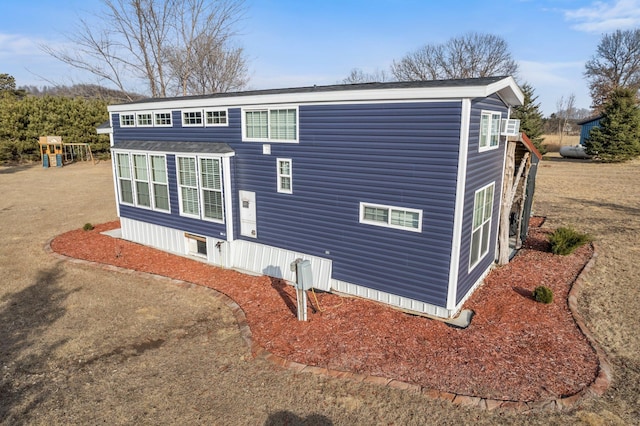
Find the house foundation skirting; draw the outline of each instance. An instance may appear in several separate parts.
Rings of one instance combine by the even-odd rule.
[[[188,241],[190,234],[184,231],[126,218],[120,218],[122,239],[131,241],[180,255],[187,256],[221,267],[237,269],[241,271],[280,278],[290,282],[296,282],[295,271],[291,271],[291,263],[298,258],[311,260],[314,285],[316,289],[344,294],[363,298],[383,303],[412,313],[444,319],[454,318],[466,300],[482,282],[491,268],[486,271],[455,307],[451,309],[373,289],[365,286],[338,280],[332,278],[332,261],[324,258],[244,240],[227,241],[205,236],[207,255],[195,255],[190,252]]]

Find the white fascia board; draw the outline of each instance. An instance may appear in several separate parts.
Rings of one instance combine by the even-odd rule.
[[[494,93],[498,93],[501,97],[508,105],[509,107],[522,105],[524,102],[524,95],[513,77],[508,77],[487,86],[486,87],[487,93],[485,97]]]
[[[197,108],[223,106],[228,107],[249,107],[253,105],[264,106],[268,105],[291,104],[364,102],[387,101],[412,101],[436,99],[448,100],[486,97],[499,91],[504,92],[504,96],[509,102],[515,101],[518,106],[523,101],[523,96],[513,78],[509,77],[490,85],[457,87],[453,86],[445,87],[376,89],[355,90],[313,91],[294,93],[286,93],[224,96],[216,97],[169,99],[139,103],[134,103],[113,105],[108,107],[109,112],[131,112],[143,110]]]

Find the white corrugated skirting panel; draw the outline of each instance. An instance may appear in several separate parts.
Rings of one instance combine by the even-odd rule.
[[[232,242],[232,263],[233,267],[243,270],[250,271],[278,278],[282,278],[288,281],[295,282],[296,278],[295,273],[290,267],[291,263],[300,258],[304,260],[310,260],[312,268],[313,280],[313,287],[325,291],[329,291],[332,269],[332,262],[328,259],[288,250],[242,240],[237,240]]]
[[[333,279],[331,281],[331,289],[337,292],[380,302],[403,309],[441,318],[449,318],[455,314],[455,311],[450,311],[445,308],[408,298],[399,296],[358,285]]]
[[[125,218],[120,219],[123,239],[132,241],[164,250],[181,254],[185,253],[184,233],[178,230],[148,223]]]

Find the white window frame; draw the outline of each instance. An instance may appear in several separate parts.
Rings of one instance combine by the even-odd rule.
[[[116,152],[115,157],[116,179],[118,184],[118,188],[119,202],[126,205],[134,205],[136,197],[133,187],[133,176],[131,168],[131,155],[127,152]],[[123,196],[122,181],[126,181],[129,182],[129,188],[131,195],[131,201],[124,200]],[[127,166],[128,176],[123,176],[122,170],[122,166]],[[126,157],[126,162],[121,164],[120,159],[121,157]]]
[[[260,142],[297,143],[299,142],[299,132],[300,128],[299,111],[299,107],[296,105],[277,105],[279,106],[261,107],[243,108],[241,112],[242,137],[243,141],[250,142]],[[295,135],[293,139],[281,139],[273,138],[271,129],[272,121],[272,114],[276,111],[282,111],[284,110],[291,110],[295,111]],[[267,137],[247,137],[247,123],[246,116],[248,112],[267,112]]]
[[[163,111],[154,111],[153,114],[153,126],[156,127],[172,127],[173,125],[173,120],[172,111],[170,110],[167,110]],[[168,116],[169,123],[158,123],[160,113],[161,114],[167,114]],[[164,119],[159,119],[162,120]]]
[[[225,222],[225,215],[223,169],[223,164],[222,157],[202,155],[176,155],[176,171],[180,211],[180,215],[207,221],[224,224]],[[209,188],[204,186],[201,171],[201,160],[204,159],[218,161],[219,173],[219,188]],[[204,191],[216,192],[220,193],[221,217],[220,219],[205,216]],[[195,163],[196,185],[186,185],[181,182],[180,167],[180,158],[189,159],[193,159]],[[197,215],[191,213],[185,212],[182,191],[182,187],[196,190],[198,213]]]
[[[171,211],[171,205],[169,189],[169,185],[167,171],[167,166],[166,155],[162,154],[148,154],[149,182],[151,189],[151,193],[153,209],[159,211],[170,213]],[[152,158],[162,158],[164,163],[164,173],[163,177],[164,182],[161,180],[157,180],[155,176],[155,170],[153,164]],[[167,208],[159,207],[157,202],[158,198],[157,190],[156,186],[162,186],[166,187],[167,201]]]
[[[281,193],[292,194],[293,192],[293,181],[292,158],[277,158],[276,162],[277,174],[277,192]],[[288,174],[282,172],[281,163],[288,163]],[[287,178],[289,183],[288,189],[283,183]]]
[[[182,109],[181,112],[181,116],[182,126],[185,127],[203,127],[205,121],[203,109]],[[187,123],[185,120],[185,114],[196,114],[199,113],[200,115],[200,123]]]
[[[168,181],[166,156],[163,154],[155,154],[139,151],[115,151],[116,165],[116,175],[118,183],[118,191],[120,203],[146,209],[167,213],[171,212],[169,188]],[[164,164],[164,182],[154,180],[154,172],[151,161],[151,157],[156,157],[163,158]],[[168,202],[168,208],[157,207],[156,190],[155,185],[162,185],[166,187]],[[139,203],[139,197],[137,185],[138,182],[142,183],[146,182],[149,189],[149,197],[150,201],[149,206]],[[145,156],[145,165],[146,179],[139,177],[135,166],[134,156]],[[121,182],[122,180],[129,181],[131,186],[132,202],[123,200]],[[127,164],[129,173],[129,177],[121,177],[121,165],[118,158],[123,155],[127,157]]]
[[[359,213],[359,223],[390,228],[421,233],[422,229],[423,210],[410,208],[386,205],[364,202],[360,202]],[[417,228],[410,226],[395,224],[392,223],[392,213],[393,211],[401,213],[405,213],[418,214],[418,219]],[[372,220],[365,217],[366,208],[372,208],[384,210],[387,210],[387,216],[386,221]]]
[[[208,258],[208,246],[206,237],[189,233],[184,233],[185,240],[186,252],[188,255],[193,256],[204,258]],[[200,252],[199,247],[204,247],[205,253]],[[204,243],[204,246],[201,246],[197,243]]]
[[[228,127],[229,118],[228,109],[224,108],[218,108],[216,109],[205,109],[204,111],[203,118],[205,127]],[[224,113],[224,122],[214,123],[209,123],[209,119],[208,114],[211,113]],[[222,117],[217,117],[220,118]]]
[[[153,112],[149,111],[143,111],[139,112],[136,112],[136,127],[153,127],[154,125],[154,116]],[[142,120],[144,120],[149,122],[147,123],[143,123]],[[146,116],[146,120],[145,120],[145,116]]]
[[[481,111],[479,132],[478,137],[479,151],[481,152],[496,149],[500,146],[501,120],[502,115],[501,112],[484,110]],[[486,116],[488,120],[488,126],[486,130],[487,134],[485,139],[483,142],[483,120]]]
[[[136,117],[135,113],[120,113],[119,115],[120,127],[136,127]],[[127,124],[124,124],[126,120]]]
[[[493,207],[495,200],[495,181],[477,190],[474,194],[474,200],[472,218],[472,226],[470,240],[469,263],[469,272],[473,269],[486,257],[489,252],[493,215]],[[477,259],[474,259],[474,240],[480,244],[477,251]],[[491,199],[489,205],[487,202],[487,190],[491,188]],[[483,206],[478,206],[479,194],[482,194],[481,202]],[[474,239],[475,233],[479,233],[478,239]],[[476,217],[479,213],[483,216],[480,218]],[[486,240],[486,247],[482,246]]]
[[[151,188],[149,176],[149,163],[147,154],[143,152],[131,152],[130,158],[132,169],[133,186],[134,194],[134,199],[136,207],[148,209],[152,209],[152,201],[153,197],[151,192]],[[140,197],[143,195],[139,189],[138,184],[146,184],[147,188],[147,193],[145,195],[148,199],[148,205],[140,202]],[[137,163],[137,158],[141,158],[144,162],[141,168]],[[144,175],[145,176],[139,176],[139,172]]]

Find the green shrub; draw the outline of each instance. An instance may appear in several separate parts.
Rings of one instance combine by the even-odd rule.
[[[94,227],[91,223],[87,223],[83,226],[83,230],[85,231],[89,231],[94,229]]]
[[[546,304],[550,304],[553,300],[553,291],[549,287],[543,286],[537,286],[533,292],[533,296],[536,301]]]
[[[580,233],[569,227],[559,227],[549,237],[549,241],[551,244],[551,250],[553,254],[564,255],[571,254],[574,250],[592,240],[589,235]]]

